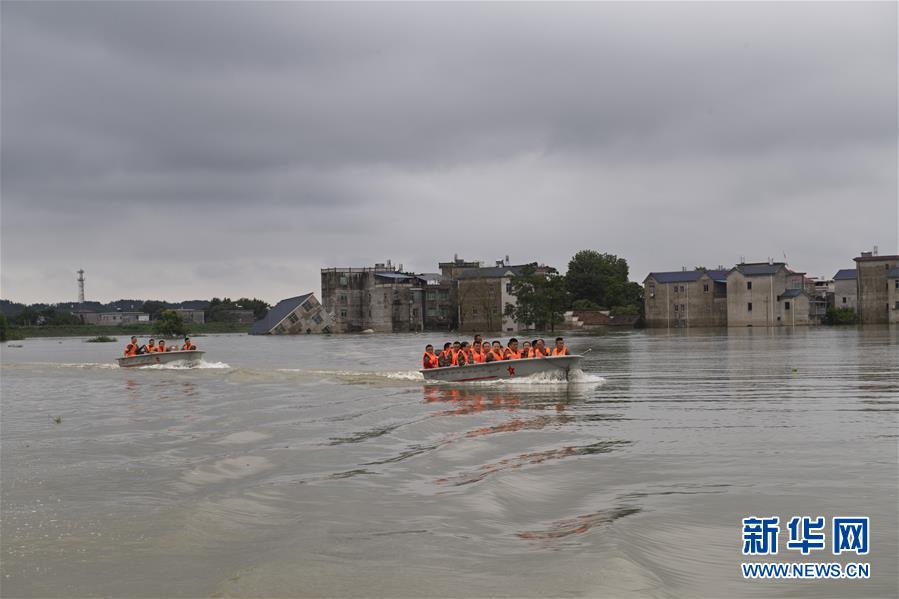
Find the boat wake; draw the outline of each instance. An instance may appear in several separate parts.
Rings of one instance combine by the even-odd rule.
[[[154,364],[143,366],[131,367],[146,370],[184,370],[207,369],[229,369],[232,367],[228,364],[223,362],[208,362],[203,359],[198,362],[177,361],[163,364]]]
[[[445,381],[445,384],[459,385],[460,384],[478,386],[510,387],[553,386],[577,385],[582,386],[599,386],[606,382],[605,378],[597,375],[586,373],[579,369],[572,369],[566,378],[564,371],[551,371],[536,373],[532,375],[521,377],[483,381],[473,381],[461,383]],[[432,384],[439,381],[427,381]]]

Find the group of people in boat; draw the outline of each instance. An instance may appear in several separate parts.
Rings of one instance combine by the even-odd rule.
[[[463,341],[448,342],[444,344],[442,352],[435,352],[434,346],[430,344],[426,346],[422,361],[422,365],[424,369],[477,364],[497,361],[562,356],[571,355],[562,337],[557,337],[552,348],[548,348],[543,338],[525,341],[519,349],[519,339],[511,338],[505,347],[501,341],[485,341],[480,334],[474,336],[473,342]]]
[[[184,351],[196,350],[197,346],[192,343],[189,337],[184,337],[184,343],[180,345],[176,343],[167,346],[165,340],[160,339],[158,343],[151,337],[146,345],[140,345],[137,336],[132,336],[124,351],[124,357],[161,352]]]

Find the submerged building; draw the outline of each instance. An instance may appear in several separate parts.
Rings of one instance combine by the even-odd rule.
[[[810,323],[810,317],[814,303],[805,286],[805,273],[792,271],[782,262],[769,261],[756,263],[740,263],[727,273],[727,326],[768,326],[805,325]]]
[[[722,269],[712,270],[699,269],[688,271],[651,272],[644,280],[644,300],[646,326],[656,328],[714,327],[727,325],[727,270]]]
[[[857,273],[856,269],[840,269],[834,276],[833,306],[837,308],[847,308],[857,312]]]
[[[249,335],[263,335],[330,333],[333,325],[330,317],[313,293],[308,293],[303,295],[283,300],[274,306],[262,319],[258,320],[250,327]]]
[[[322,300],[326,311],[332,316],[334,333],[361,332],[367,330],[382,333],[415,332],[424,330],[423,306],[424,280],[418,275],[404,272],[388,263],[377,263],[374,267],[352,268],[326,268],[321,270]]]
[[[899,323],[899,255],[877,255],[876,251],[871,252],[862,252],[861,256],[854,258],[857,266],[857,312],[862,323],[869,324]]]

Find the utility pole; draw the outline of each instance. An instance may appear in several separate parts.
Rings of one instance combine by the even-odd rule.
[[[79,292],[78,297],[78,303],[83,304],[85,300],[84,289],[84,270],[80,268],[77,272],[78,276],[79,275],[77,279]]]

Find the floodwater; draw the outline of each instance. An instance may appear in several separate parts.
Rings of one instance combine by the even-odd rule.
[[[424,384],[416,370],[424,343],[444,341],[441,334],[272,338],[226,335],[195,338],[207,355],[202,369],[119,369],[112,364],[124,344],[89,344],[80,339],[31,339],[0,349],[2,504],[0,591],[3,597],[460,596],[642,597],[897,596],[897,515],[899,475],[899,329],[851,327],[771,330],[633,331],[569,338],[571,350],[585,352],[582,375],[572,384],[543,380],[457,386]],[[862,558],[821,551],[807,557],[786,548],[786,521],[794,515],[871,517],[871,553]],[[869,562],[871,579],[835,581],[744,581],[739,567],[742,561]],[[742,557],[741,519],[749,515],[781,517],[780,554],[767,559]]]

